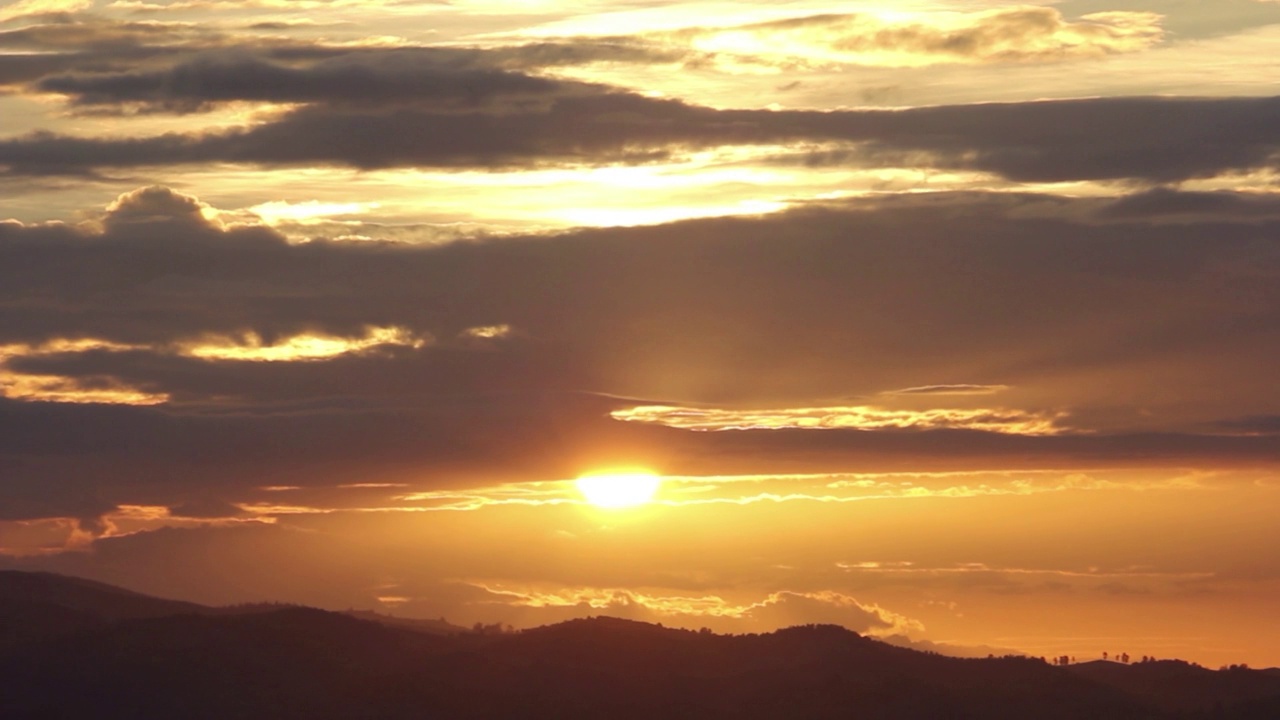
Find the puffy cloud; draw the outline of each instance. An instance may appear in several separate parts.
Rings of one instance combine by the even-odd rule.
[[[192,196],[182,194],[162,186],[150,186],[126,193],[107,206],[102,222],[107,232],[112,233],[137,231],[141,227],[163,225],[174,234],[175,239],[180,240],[193,231],[197,233],[217,227],[211,216],[212,208]]]
[[[767,626],[786,627],[803,623],[833,624],[842,626],[860,633],[879,636],[921,632],[926,628],[918,621],[872,604],[865,604],[850,596],[833,591],[800,592],[782,591],[771,594],[764,600],[754,605],[747,614],[754,620]]]
[[[779,591],[770,593],[759,600],[729,601],[717,595],[695,596],[664,594],[660,591],[634,590],[611,588],[567,588],[547,589],[510,587],[478,583],[477,586],[489,592],[497,602],[545,611],[551,619],[583,613],[597,613],[691,628],[709,626],[733,632],[760,632],[809,623],[838,625],[863,634],[888,635],[924,631],[923,625],[915,620],[835,591]]]

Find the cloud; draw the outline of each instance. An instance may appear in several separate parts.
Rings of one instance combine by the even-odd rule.
[[[767,626],[784,627],[805,623],[830,624],[839,625],[863,634],[878,636],[923,632],[925,628],[922,623],[909,617],[890,611],[873,604],[865,604],[850,596],[833,591],[801,592],[783,591],[772,594],[764,600],[754,605],[747,613],[753,620]]]
[[[27,17],[79,12],[92,6],[92,0],[19,0],[0,10],[0,23],[6,22]]]
[[[167,514],[172,517],[198,519],[221,519],[242,517],[246,514],[240,507],[224,501],[207,498],[202,498],[185,502],[167,509]]]
[[[429,340],[403,328],[391,327],[367,327],[363,336],[343,337],[309,334],[298,335],[268,343],[258,336],[251,333],[242,338],[206,338],[199,342],[178,349],[181,354],[201,359],[258,362],[292,362],[330,359],[347,354],[375,354],[399,347],[417,349],[426,346]]]
[[[1280,435],[1280,415],[1253,415],[1246,417],[1219,421],[1215,425],[1222,430],[1249,435]]]
[[[765,632],[801,624],[827,624],[838,625],[863,634],[885,635],[924,631],[923,625],[915,620],[835,591],[775,591],[756,601],[731,601],[716,595],[701,596],[669,595],[655,591],[612,588],[568,588],[546,589],[509,587],[497,584],[473,583],[492,595],[497,602],[522,607],[553,611],[551,615],[580,616],[583,612],[608,615],[691,628],[710,626],[735,632]]]
[[[162,186],[151,186],[125,193],[107,206],[102,221],[107,233],[148,231],[158,225],[163,226],[166,232],[173,232],[178,240],[193,232],[202,232],[218,227],[210,216],[211,208],[194,197],[182,194]]]
[[[970,395],[986,395],[998,393],[1010,389],[1004,385],[945,384],[941,385],[926,385],[891,391],[887,394],[899,395],[963,396]]]
[[[39,133],[0,141],[0,164],[15,174],[77,174],[103,169],[227,162],[279,165],[328,164],[368,169],[397,167],[514,168],[554,164],[602,164],[652,161],[690,150],[739,145],[797,144],[799,150],[782,159],[791,164],[830,165],[854,168],[911,167],[990,173],[1017,182],[1108,180],[1167,182],[1273,167],[1280,144],[1280,101],[1274,98],[1184,99],[1160,98],[1115,98],[916,108],[896,111],[799,111],[721,110],[570,84],[543,102],[498,113],[435,107],[435,95],[407,95],[385,109],[309,104],[253,127],[200,134],[170,134],[109,139]]]
[[[38,82],[43,78],[76,71],[113,74],[167,59],[180,59],[192,53],[232,44],[239,41],[205,24],[122,21],[99,17],[78,17],[73,21],[39,22],[0,32],[0,47],[8,52],[0,52],[0,85],[9,85],[12,91],[31,91],[24,83]],[[325,54],[323,47],[315,47],[309,51],[294,47],[293,54]],[[265,43],[256,51],[270,53],[272,43]]]
[[[1166,187],[1160,187],[1122,197],[1109,204],[1100,214],[1104,219],[1127,220],[1200,221],[1217,218],[1231,218],[1237,221],[1249,219],[1266,220],[1280,217],[1280,199],[1270,192],[1245,192],[1215,191],[1211,192],[1179,191]]]
[[[248,9],[307,11],[348,8],[367,10],[378,8],[447,4],[446,0],[161,0],[154,2],[147,0],[114,0],[108,4],[108,8],[142,13],[147,12],[180,11],[191,10],[222,11]]]
[[[215,103],[235,101],[257,101],[279,103],[322,103],[363,107],[411,102],[432,104],[438,112],[482,109],[499,97],[509,103],[522,98],[531,99],[561,91],[569,84],[522,74],[492,69],[457,67],[448,54],[421,50],[395,50],[380,52],[352,52],[301,66],[274,61],[242,52],[228,51],[206,53],[159,70],[143,69],[117,73],[78,73],[46,77],[36,84],[39,90],[69,95],[77,106],[137,104],[150,111],[187,112],[202,110]]]
[[[90,175],[101,171],[225,162],[273,167],[321,164],[357,168],[503,168],[641,163],[724,146],[792,146],[775,161],[798,167],[911,168],[992,174],[1014,182],[1113,181],[1164,183],[1275,168],[1279,145],[1276,98],[1129,97],[922,107],[899,110],[786,111],[718,109],[547,75],[545,68],[601,61],[667,62],[677,51],[625,37],[581,38],[498,47],[355,47],[279,38],[240,38],[193,24],[95,21],[41,25],[0,33],[0,45],[36,52],[0,56],[0,81],[29,92],[63,94],[74,111],[113,113],[206,111],[235,102],[274,109],[240,126],[226,123],[196,132],[104,137],[41,132],[0,140],[0,166],[11,175]],[[704,32],[751,39],[762,33],[882,50],[901,46],[908,55],[1036,58],[1038,53],[1090,53],[1130,32],[1143,36],[1147,14],[1106,13],[1067,23],[1053,8],[1023,8],[954,15],[955,28],[875,20],[869,16],[815,16],[726,29],[690,29],[670,36],[691,43]]]
[[[1114,53],[1138,52],[1156,45],[1162,38],[1159,15],[1143,12],[1116,12],[1089,14],[1074,22],[1066,20],[1058,9],[1045,7],[1017,7],[965,13],[932,13],[928,15],[826,14],[726,27],[694,28],[642,35],[637,38],[663,48],[684,47],[689,54],[686,63],[734,70],[755,65],[793,70],[854,65],[914,67],[948,63],[1050,62],[1099,57]]]
[[[923,410],[896,410],[872,406],[841,406],[763,409],[730,409],[697,407],[640,406],[613,411],[612,417],[621,421],[659,424],[677,428],[705,431],[758,429],[913,429],[920,430],[943,429],[968,429],[1029,435],[1055,434],[1064,430],[1057,423],[1062,414],[1049,412],[1032,412],[993,408],[968,409],[934,408]]]
[[[184,192],[149,186],[129,193],[81,224],[0,222],[0,367],[8,400],[0,400],[0,458],[7,481],[1,502],[16,519],[97,516],[120,504],[180,507],[192,490],[217,483],[222,502],[257,502],[251,487],[430,480],[412,492],[490,487],[498,476],[513,481],[573,477],[592,467],[625,463],[686,475],[837,472],[856,469],[1071,468],[1138,464],[1274,464],[1280,457],[1275,434],[1225,431],[1221,419],[1274,416],[1270,357],[1280,352],[1280,282],[1271,220],[1222,214],[1168,225],[1106,214],[1112,202],[1041,195],[939,194],[824,204],[771,215],[424,245],[317,240],[292,244],[269,226],[224,222],[225,214]],[[661,424],[618,422],[609,414],[652,406],[720,408],[734,424],[758,424],[743,412],[780,407],[804,412],[765,414],[794,428],[697,433]],[[158,403],[150,407],[104,407],[113,392]],[[817,433],[802,427],[836,416],[853,420]],[[975,389],[1001,386],[999,412]],[[953,376],[967,380],[962,386],[929,385]],[[871,410],[847,398],[874,398]]]
[[[0,224],[3,288],[10,305],[0,343],[46,349],[11,354],[10,367],[66,377],[106,373],[128,383],[193,398],[232,394],[293,401],[327,387],[350,387],[382,395],[456,386],[460,379],[507,390],[557,387],[706,403],[722,385],[736,406],[830,408],[829,396],[874,395],[966,369],[974,385],[1008,385],[1000,406],[1030,417],[1064,408],[1066,398],[1029,400],[1023,381],[1049,373],[1095,371],[1186,356],[1187,368],[1248,361],[1268,342],[1275,257],[1256,222],[1155,227],[1075,218],[1096,203],[1047,197],[952,195],[796,211],[768,219],[710,220],[645,229],[579,232],[550,237],[497,239],[430,247],[324,241],[292,246],[270,227],[218,224],[216,211],[173,191],[146,188],[120,198],[99,227]],[[220,337],[224,346],[284,347],[299,338],[368,339],[372,328],[395,328],[406,337],[459,339],[454,349],[402,354],[393,361],[353,357],[286,378],[271,370],[224,367],[168,350]],[[482,354],[462,352],[478,328],[514,328]],[[1060,206],[1059,217],[1018,214],[1023,207]],[[876,307],[895,306],[896,322],[882,322]],[[805,373],[769,373],[769,367],[807,366]],[[1125,307],[1143,308],[1142,318],[1120,312]],[[1033,248],[1020,241],[1030,233],[1039,239]],[[717,366],[714,377],[697,368]]]

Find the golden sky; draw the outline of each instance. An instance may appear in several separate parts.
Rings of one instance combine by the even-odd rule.
[[[1280,666],[1280,397],[1280,92],[1280,3],[1260,0],[1066,0],[1062,2],[726,2],[415,0],[23,0],[0,7],[0,565],[80,574],[156,594],[216,604],[272,599],[523,627],[597,613],[740,633],[824,621],[915,647],[984,655],[996,649],[1087,658],[1113,653]],[[577,478],[586,475],[636,496],[613,502]]]

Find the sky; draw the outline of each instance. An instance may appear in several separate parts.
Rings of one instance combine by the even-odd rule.
[[[1280,53],[1280,2],[1257,0],[1068,0],[1061,2],[664,2],[633,0],[21,0],[0,5],[0,566],[84,576],[167,597],[217,604],[270,600],[525,627],[596,614],[737,633],[824,622],[921,649],[1097,658],[1104,653],[1280,667]],[[653,499],[628,508],[601,507],[575,480],[626,472],[660,477]]]

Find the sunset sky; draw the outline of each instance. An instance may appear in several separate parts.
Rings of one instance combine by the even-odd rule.
[[[0,567],[62,572],[210,605],[266,600],[525,627],[593,614],[735,633],[827,621],[918,648],[1096,658],[1103,653],[1280,666],[1280,2],[1263,0],[898,1],[394,0],[21,0],[0,3]],[[661,476],[651,500],[616,509],[589,502],[576,478],[620,472]]]

